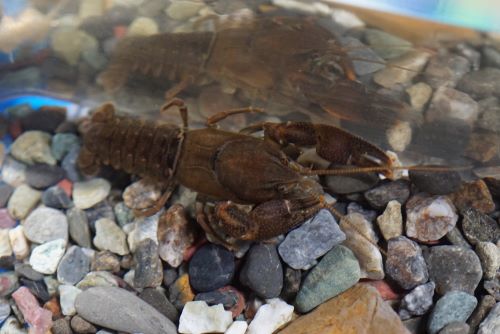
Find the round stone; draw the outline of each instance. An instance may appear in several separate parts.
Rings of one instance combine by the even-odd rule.
[[[74,134],[70,133],[57,133],[52,137],[51,150],[53,156],[56,160],[61,161],[68,152],[75,147],[77,147],[80,145],[80,141],[78,137]]]
[[[77,246],[71,246],[61,260],[58,266],[57,273],[57,280],[63,284],[74,285],[80,281],[89,272],[90,268],[90,261],[89,256],[87,256],[81,248]]]
[[[223,247],[212,244],[208,244],[197,250],[189,263],[189,276],[191,285],[194,290],[201,292],[211,291],[229,284],[233,278],[235,270],[234,255]]]
[[[55,273],[60,260],[64,254],[66,243],[66,239],[59,239],[50,241],[38,246],[33,249],[29,262],[33,269],[41,273],[46,274],[51,274]]]
[[[411,289],[420,284],[427,282],[428,278],[428,273],[425,261],[422,255],[422,252],[417,243],[403,236],[402,236],[388,240],[388,247],[386,265],[386,273],[400,285],[403,289]]]
[[[95,237],[93,241],[95,246],[100,250],[108,250],[119,255],[125,255],[129,253],[129,250],[127,242],[125,233],[117,226],[115,222],[107,218],[103,218],[96,221],[95,226],[96,232]]]
[[[44,191],[42,195],[42,203],[46,206],[51,208],[60,209],[67,209],[74,205],[70,198],[67,194],[61,187],[57,186],[53,186]]]
[[[56,161],[51,153],[50,144],[51,136],[47,133],[39,131],[27,131],[17,138],[11,147],[11,152],[12,156],[20,161],[30,165],[37,163],[44,163],[50,165],[55,165]]]
[[[435,285],[432,281],[425,284],[416,287],[402,299],[399,314],[402,320],[409,319],[414,316],[419,316],[424,314],[432,307],[433,303],[433,298]]]
[[[500,225],[492,218],[476,209],[470,208],[462,212],[463,216],[462,223],[462,229],[465,235],[469,242],[473,244],[477,244],[481,242],[491,242],[496,243],[500,238]]]
[[[493,279],[495,276],[500,266],[500,252],[498,247],[494,244],[490,242],[479,242],[476,246],[476,252],[480,259],[482,266],[485,279]]]
[[[415,184],[421,191],[426,192],[433,195],[445,195],[453,192],[457,190],[460,186],[462,181],[460,176],[458,172],[454,171],[447,171],[443,172],[433,171],[426,171],[410,170],[409,175],[411,182]]]
[[[25,218],[31,211],[39,201],[41,197],[41,193],[35,190],[27,185],[23,184],[15,189],[12,195],[9,200],[8,205],[8,212],[12,218],[21,220]]]
[[[465,322],[472,313],[477,304],[477,300],[474,296],[462,291],[449,291],[444,296],[439,299],[430,315],[428,325],[428,330],[430,334],[436,334],[447,325],[455,321]]]
[[[43,243],[58,239],[68,240],[68,224],[66,216],[61,211],[51,208],[43,207],[39,207],[32,212],[26,219],[23,224],[26,237],[31,241],[37,243]]]
[[[73,194],[73,200],[76,207],[80,209],[87,209],[92,207],[103,200],[107,197],[110,191],[111,187],[110,183],[106,180],[101,178],[97,178],[89,181],[83,182],[78,182],[74,183]]]
[[[385,208],[391,200],[396,200],[403,205],[407,200],[410,194],[410,191],[408,182],[403,180],[398,180],[386,183],[385,183],[364,193],[365,198],[373,208],[380,209]]]

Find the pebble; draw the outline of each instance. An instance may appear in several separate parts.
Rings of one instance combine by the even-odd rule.
[[[489,67],[493,67],[500,68],[500,49],[493,47],[489,46],[485,46],[482,48],[482,52],[484,56],[484,66]]]
[[[97,330],[95,326],[81,317],[77,315],[72,317],[70,323],[71,327],[75,332],[80,333],[93,333],[97,332]]]
[[[357,75],[361,76],[373,73],[385,68],[385,60],[378,55],[370,48],[365,45],[356,38],[347,36],[342,38],[341,42],[343,46],[347,51],[348,56],[354,59],[360,59],[361,61],[354,60],[353,63],[354,70]]]
[[[10,243],[9,234],[9,230],[7,229],[2,229],[4,228],[0,229],[0,258],[6,257],[10,257],[12,254],[12,248]]]
[[[145,17],[137,17],[130,25],[127,32],[127,36],[148,36],[158,34],[159,30],[158,24],[153,19]]]
[[[21,124],[24,131],[36,130],[48,133],[53,133],[58,126],[66,119],[66,109],[62,107],[50,106],[42,107],[37,110],[38,111],[33,111],[21,117]]]
[[[80,143],[79,138],[75,134],[69,133],[56,133],[52,138],[51,147],[51,151],[52,155],[57,161],[61,161],[66,155],[69,152],[75,147],[79,147]]]
[[[450,195],[450,197],[457,208],[462,211],[466,210],[472,207],[473,208],[483,213],[492,213],[495,209],[495,204],[493,200],[490,192],[486,184],[483,180],[478,180],[471,182],[467,183],[463,183],[457,191]]]
[[[91,237],[87,217],[84,211],[80,209],[76,208],[71,208],[66,212],[69,229],[69,233],[72,240],[82,247],[91,248]]]
[[[321,210],[312,218],[298,228],[290,232],[278,248],[279,253],[284,262],[294,269],[307,269],[313,265],[316,259],[320,257],[330,250],[334,246],[345,240],[346,236],[340,229],[335,219],[328,210]]]
[[[222,288],[221,288],[214,291],[201,293],[197,294],[194,300],[197,301],[205,301],[209,306],[213,305],[222,304],[226,310],[231,311],[233,318],[237,317],[242,313],[245,308],[245,299],[242,293],[237,290],[231,286],[227,286]]]
[[[250,248],[245,263],[240,272],[240,282],[244,285],[248,287],[260,297],[264,299],[274,298],[280,295],[283,285],[283,269],[275,245],[269,244],[256,244]]]
[[[457,89],[469,94],[474,98],[478,99],[493,96],[500,96],[500,69],[487,67],[481,69],[477,71],[473,71],[468,73],[463,76],[457,85]]]
[[[496,132],[500,129],[500,104],[498,99],[494,97],[490,97],[492,98],[487,98],[483,100],[479,101],[480,113],[476,126],[489,131]]]
[[[9,271],[5,272],[1,272],[0,275],[0,297],[4,297],[8,296],[14,291],[18,288],[19,284],[18,282],[18,278],[15,272]]]
[[[495,277],[494,279],[490,280],[485,280],[483,285],[485,290],[491,295],[498,301],[500,301],[500,281],[499,277]]]
[[[158,230],[159,218],[162,212],[161,211],[156,214],[152,216],[143,218],[138,218],[131,224],[126,225],[123,229],[128,235],[127,239],[131,252],[135,252],[137,245],[141,243],[143,240],[150,239],[157,243],[158,239]]]
[[[98,41],[92,36],[81,30],[67,27],[61,27],[52,32],[51,41],[51,47],[54,53],[71,65],[77,65],[83,51],[98,48]]]
[[[57,273],[57,278],[59,282],[63,284],[74,285],[84,278],[86,274],[90,271],[90,259],[79,246],[71,246],[66,253],[62,258],[58,266]]]
[[[228,328],[225,332],[224,334],[245,334],[247,330],[248,326],[247,322],[245,321],[240,321],[242,320],[238,321],[234,321]]]
[[[457,246],[461,246],[467,248],[471,248],[471,245],[467,242],[462,234],[459,229],[456,226],[446,234],[446,237],[448,241],[452,244]]]
[[[161,188],[157,184],[145,181],[146,180],[142,179],[133,183],[126,188],[123,193],[123,198],[124,202],[129,208],[136,209],[144,209],[152,207],[158,200],[162,194]]]
[[[422,251],[417,243],[403,236],[402,236],[388,240],[388,246],[386,265],[386,273],[404,289],[408,290],[426,282],[429,277],[425,261],[422,255]]]
[[[354,254],[359,262],[361,278],[367,278],[376,280],[384,278],[384,272],[381,252],[376,245],[378,241],[378,239],[373,229],[372,224],[361,215],[357,213],[353,213],[346,216],[342,217],[340,226],[346,235],[346,239],[342,244],[350,249]],[[364,236],[360,235],[361,232]]]
[[[470,328],[468,324],[464,322],[455,321],[450,323],[444,327],[439,332],[439,334],[468,334]]]
[[[427,122],[432,122],[440,120],[451,121],[455,120],[457,121],[461,121],[471,126],[473,126],[479,115],[479,104],[467,94],[452,88],[444,87],[440,87],[435,92],[425,115]]]
[[[152,239],[145,239],[137,247],[134,254],[135,263],[136,261],[134,280],[134,287],[138,288],[155,287],[160,286],[163,280],[163,268],[162,263],[158,255],[158,246]]]
[[[408,52],[412,49],[412,44],[409,42],[403,39],[378,29],[364,29],[364,38],[368,44],[379,56],[385,59],[393,59],[401,56]]]
[[[467,239],[470,243],[475,245],[481,242],[495,242],[500,239],[500,225],[492,218],[485,214],[484,214],[479,211],[472,208],[469,208],[462,212],[463,217],[462,222],[462,229]]]
[[[18,161],[14,159],[10,156],[7,156],[2,166],[1,171],[1,179],[6,183],[13,187],[17,187],[25,183],[26,179],[25,170],[26,172],[27,165]]]
[[[465,156],[477,161],[484,163],[489,161],[496,157],[500,151],[500,147],[499,138],[498,134],[492,133],[479,133],[475,132],[470,134],[469,141],[464,153]]]
[[[406,89],[407,94],[408,94],[411,105],[416,111],[421,111],[430,99],[432,95],[433,91],[431,87],[427,84],[423,82],[420,82],[413,85]]]
[[[382,215],[377,217],[377,223],[380,230],[385,240],[387,241],[392,238],[402,235],[403,229],[403,221],[401,209],[401,205],[397,200],[392,200],[388,202],[388,203]]]
[[[479,327],[478,334],[491,334],[498,333],[500,330],[500,303],[497,303],[491,310],[488,315],[480,325]]]
[[[16,259],[21,260],[25,259],[29,254],[30,249],[24,231],[24,226],[19,225],[14,228],[9,230],[9,237],[11,246]]]
[[[449,194],[458,190],[462,182],[459,173],[454,171],[439,172],[435,171],[423,171],[409,170],[409,177],[412,183],[416,185],[421,191],[426,192],[432,195],[444,195]]]
[[[169,299],[174,305],[178,310],[183,310],[182,309],[186,303],[193,300],[195,296],[190,284],[190,279],[188,274],[182,274],[173,284],[169,286]]]
[[[84,319],[96,325],[119,331],[149,334],[161,333],[168,334],[173,334],[177,333],[175,325],[163,315],[154,308],[132,293],[120,288],[112,287],[94,287],[81,292],[76,299],[75,305],[78,315]],[[115,311],[120,309],[120,313]]]
[[[211,333],[213,332],[220,333],[224,332],[231,324],[233,322],[231,312],[225,311],[222,305],[220,304],[212,306],[208,306],[204,301],[195,301],[186,303],[179,320],[179,333]]]
[[[193,1],[189,1],[179,0],[171,3],[167,9],[165,10],[167,15],[172,19],[180,21],[183,21],[197,15],[198,12],[205,6],[203,2]]]
[[[115,222],[107,218],[103,218],[96,221],[95,226],[96,231],[95,236],[93,240],[94,245],[100,250],[108,250],[116,254],[121,255],[125,255],[129,253],[129,249],[127,244],[126,235]]]
[[[5,181],[0,181],[0,207],[3,208],[5,207],[8,202],[8,201],[14,190],[14,188],[10,185],[4,182]]]
[[[490,311],[495,305],[496,301],[494,297],[490,295],[484,295],[481,299],[478,306],[476,308],[473,313],[470,317],[468,321],[470,328],[470,333],[477,333],[478,328]],[[500,330],[500,326],[498,329]]]
[[[483,275],[480,261],[475,252],[469,249],[457,246],[452,246],[445,245],[441,246],[436,246],[432,247],[429,255],[426,259],[429,272],[430,279],[436,283],[436,292],[442,295],[450,291],[455,290],[464,291],[473,294]]]
[[[399,311],[399,315],[402,320],[406,320],[411,318],[411,317],[424,315],[433,305],[433,298],[435,285],[432,281],[425,284],[417,286],[402,299]]]
[[[233,278],[235,270],[235,264],[233,254],[224,248],[213,244],[207,244],[196,251],[189,263],[189,272],[190,282],[193,289],[199,292],[204,292],[211,291],[229,284]]]
[[[77,283],[76,287],[82,290],[88,289],[92,287],[116,287],[119,285],[120,279],[112,274],[108,272],[102,271],[98,271],[94,272],[89,272],[81,281]]]
[[[10,316],[12,317],[7,318],[3,324],[0,331],[1,334],[27,334],[28,332],[19,322],[14,316]]]
[[[15,264],[15,271],[18,275],[18,276],[27,278],[34,281],[43,280],[44,276],[34,270],[33,269],[29,264],[25,263],[19,263],[19,262]]]
[[[41,273],[46,274],[51,274],[55,273],[60,260],[64,254],[67,241],[64,239],[56,239],[35,247],[32,252],[30,257],[29,262],[33,269]]]
[[[92,207],[88,209],[85,210],[85,213],[89,222],[89,224],[92,230],[95,230],[95,222],[100,219],[102,218],[106,218],[114,221],[115,219],[114,213],[111,205],[105,200],[98,203]]]
[[[103,200],[107,197],[110,191],[111,187],[110,183],[106,180],[101,178],[96,178],[89,181],[82,182],[78,182],[74,183],[73,194],[73,200],[76,207],[80,209],[87,209],[92,207]]]
[[[492,279],[496,276],[497,271],[500,267],[500,252],[498,248],[494,243],[490,242],[479,242],[476,246],[476,252],[480,259],[483,271],[484,277],[486,279]]]
[[[76,182],[81,181],[82,177],[77,166],[77,160],[79,155],[80,147],[73,147],[66,155],[63,159],[61,163],[61,167],[65,170],[67,178],[72,182]]]
[[[52,208],[42,207],[38,207],[27,217],[23,224],[26,237],[33,242],[41,244],[58,239],[68,240],[68,224],[66,216],[60,211]]]
[[[29,289],[32,294],[39,300],[43,303],[44,303],[50,300],[50,296],[48,292],[47,287],[44,281],[43,280],[39,281],[33,281],[26,278],[20,278],[19,281],[21,285]]]
[[[474,296],[462,291],[449,291],[437,301],[429,317],[428,328],[429,333],[432,334],[438,333],[441,329],[450,323],[456,321],[465,322],[472,313],[477,304],[477,300]]]
[[[247,334],[271,334],[292,320],[294,308],[293,306],[286,303],[278,298],[274,298],[267,301],[267,303],[263,305],[258,309],[257,313],[248,327]]]
[[[119,225],[123,227],[124,226],[129,223],[133,221],[135,217],[132,210],[126,206],[124,202],[119,202],[113,207],[113,211],[117,221]]]
[[[338,245],[333,247],[308,274],[305,278],[296,298],[295,303],[297,310],[302,313],[308,312],[320,304],[333,297],[343,292],[358,282],[361,273],[358,261],[350,249],[342,245]]]
[[[31,211],[40,200],[42,193],[28,186],[23,184],[15,189],[12,195],[9,200],[8,205],[8,212],[12,218],[20,220],[25,218]]]
[[[285,267],[283,288],[280,297],[287,302],[291,301],[295,298],[300,286],[301,282],[301,271],[292,269],[293,268]]]
[[[372,188],[380,181],[379,176],[375,173],[361,173],[363,174],[341,175],[331,175],[325,176],[325,183],[331,193],[336,194],[349,194],[353,193],[362,192]],[[343,168],[340,166],[333,166],[337,168]]]
[[[359,333],[382,334],[410,334],[390,305],[383,300],[375,288],[365,284],[358,284],[343,293],[321,305],[315,310],[308,314],[302,316],[294,321],[279,333],[282,334],[315,333]]]
[[[71,285],[61,285],[58,287],[60,298],[60,303],[63,314],[67,316],[76,314],[75,303],[76,297],[83,291]]]
[[[53,323],[52,329],[52,334],[73,334],[73,332],[70,326],[70,323],[68,318],[62,318],[55,320]]]
[[[386,137],[388,142],[392,149],[398,152],[403,152],[407,147],[411,143],[413,131],[410,122],[401,121],[397,121],[393,126],[386,130]]]
[[[465,74],[470,71],[471,65],[470,61],[466,58],[458,55],[448,54],[441,54],[432,58],[431,58],[423,74],[425,81],[434,88],[438,88],[443,86],[448,87],[455,87],[457,83],[462,77]]]
[[[114,273],[118,273],[120,270],[120,260],[118,256],[108,251],[101,251],[96,253],[92,259],[91,266],[91,271],[108,271]]]
[[[149,288],[145,288],[139,295],[140,298],[145,301],[150,305],[154,307],[154,308],[173,322],[177,323],[179,319],[179,314],[177,310],[173,304],[169,301],[163,292],[159,289]]]
[[[364,193],[365,198],[373,208],[380,209],[385,208],[390,201],[393,200],[399,201],[398,202],[403,205],[407,201],[410,194],[410,191],[408,182],[403,180],[399,180],[385,183]]]
[[[407,216],[406,227],[406,233],[408,237],[415,238],[423,242],[438,240],[444,236],[455,227],[458,218],[455,207],[448,197],[442,196],[430,196],[424,193],[420,193],[410,198],[406,205],[406,212]]]
[[[399,84],[404,84],[410,82],[413,78],[417,76],[427,63],[430,56],[427,52],[412,51],[390,61],[386,68],[376,73],[373,78],[376,83],[386,88],[391,88]]]
[[[49,311],[40,307],[35,297],[26,287],[22,287],[12,294],[12,296],[17,306],[21,312],[23,316],[25,321],[31,326],[30,333],[37,334],[41,334],[45,333],[51,329],[52,325],[52,313]]]
[[[42,203],[46,206],[51,208],[60,209],[67,209],[73,206],[73,203],[70,198],[67,194],[60,186],[54,186],[49,188],[42,193]]]
[[[9,302],[5,299],[0,299],[0,323],[3,323],[9,316],[11,312],[11,308]]]
[[[160,216],[157,233],[159,246],[158,250],[160,258],[175,268],[179,267],[183,261],[184,255],[189,247],[194,243],[194,230],[187,217],[183,206],[179,204],[174,204],[164,214]]]
[[[29,165],[37,163],[44,163],[50,165],[55,165],[56,161],[51,154],[50,145],[51,136],[47,133],[39,131],[27,131],[20,135],[11,146],[11,153],[14,158]]]

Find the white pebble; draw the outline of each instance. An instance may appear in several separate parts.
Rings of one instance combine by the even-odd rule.
[[[397,122],[393,126],[386,131],[386,135],[388,142],[392,148],[396,151],[400,152],[404,151],[411,141],[412,137],[412,130],[411,126],[409,122]]]
[[[8,202],[8,211],[11,216],[15,219],[20,220],[25,218],[31,211],[39,201],[41,197],[41,192],[35,190],[27,185],[23,184],[15,189]]]
[[[96,233],[93,242],[96,247],[100,250],[108,250],[114,253],[122,256],[128,254],[129,250],[126,239],[126,236],[122,229],[113,221],[106,218],[102,218],[97,220],[95,224]]]
[[[87,209],[91,207],[105,199],[108,195],[110,191],[111,187],[110,183],[106,180],[101,178],[97,178],[89,181],[83,182],[77,182],[74,184],[73,195],[73,200],[76,207],[80,209]]]
[[[58,239],[43,244],[38,246],[33,249],[29,262],[33,269],[43,274],[51,274],[55,273],[60,260],[64,254],[66,245],[66,240],[62,239]]]
[[[24,233],[24,227],[21,225],[19,225],[14,228],[9,230],[9,237],[11,246],[15,256],[17,260],[22,260],[26,258],[29,254],[30,250],[27,240]]]
[[[133,21],[129,27],[127,34],[129,36],[147,36],[159,33],[159,28],[157,23],[153,19],[145,17],[138,17]]]
[[[0,229],[0,257],[7,257],[11,256],[12,252],[12,248],[10,242],[9,233],[9,229]]]
[[[225,311],[222,304],[212,306],[208,306],[205,301],[194,301],[192,302],[188,302],[184,307],[179,322],[179,332],[186,334],[213,333],[224,333],[228,327],[233,323],[231,311]]]
[[[194,16],[206,5],[201,1],[187,1],[181,0],[183,1],[178,1],[172,2],[170,6],[166,10],[167,15],[172,19],[182,21]]]
[[[247,334],[271,334],[278,329],[290,321],[292,318],[294,307],[290,305],[278,298],[267,300],[267,303],[259,308],[254,318],[248,328]]]
[[[58,287],[60,298],[60,302],[62,313],[67,316],[76,314],[75,303],[76,297],[83,291],[71,285],[61,285]]]
[[[246,331],[248,327],[248,325],[246,321],[234,321],[230,327],[226,330],[225,334],[245,334]]]

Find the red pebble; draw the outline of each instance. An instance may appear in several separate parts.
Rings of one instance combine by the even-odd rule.
[[[227,286],[219,289],[217,290],[221,292],[231,291],[236,295],[238,299],[234,306],[227,310],[232,312],[232,313],[233,318],[235,318],[242,313],[245,308],[246,305],[244,295],[239,291],[235,288],[231,286]]]
[[[64,190],[66,194],[70,197],[72,196],[72,190],[73,184],[70,180],[66,179],[62,179],[57,185],[59,187]]]
[[[40,307],[34,295],[30,292],[28,288],[24,287],[21,287],[13,293],[12,296],[27,323],[31,326],[30,327],[29,334],[45,334],[49,331],[52,326],[52,313],[49,311]]]
[[[2,209],[0,209],[0,228],[12,228],[16,226],[16,221],[12,218],[8,212],[8,209],[4,208]]]
[[[114,29],[114,36],[119,39],[124,38],[127,33],[127,26],[123,26],[121,25],[119,26],[115,26]]]
[[[364,281],[364,283],[368,284],[376,288],[384,300],[399,300],[401,297],[398,293],[394,291],[392,287],[384,280],[378,280],[374,281]]]

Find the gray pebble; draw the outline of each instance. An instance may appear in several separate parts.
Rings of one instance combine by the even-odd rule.
[[[90,270],[90,260],[88,256],[84,253],[80,247],[76,246],[71,246],[67,251],[59,263],[57,270],[57,277],[58,281],[64,284],[74,285],[81,281]]]
[[[68,224],[66,216],[61,211],[51,208],[43,207],[39,207],[32,212],[26,219],[23,224],[26,237],[31,241],[40,244],[58,239],[68,240]]]
[[[167,298],[164,293],[157,289],[149,288],[145,288],[139,295],[139,297],[155,308],[159,312],[175,323],[179,320],[179,313],[175,307]]]
[[[500,69],[490,67],[486,67],[479,70],[467,73],[459,82],[457,86],[457,89],[469,94],[474,98],[484,98],[492,96],[500,96]]]
[[[91,248],[91,240],[90,231],[88,223],[87,217],[84,211],[77,208],[72,208],[66,212],[67,216],[69,228],[69,232],[72,240],[82,247]]]
[[[402,236],[388,240],[388,247],[386,265],[386,273],[400,285],[403,289],[411,289],[420,284],[427,282],[428,278],[428,271],[420,248],[417,243],[403,236]]]
[[[64,190],[58,186],[54,186],[49,188],[42,193],[42,202],[45,206],[56,209],[67,209],[73,206],[73,203],[70,198]]]
[[[435,285],[432,281],[425,284],[416,287],[403,298],[400,305],[399,314],[402,320],[408,319],[414,316],[419,316],[424,314],[432,307],[433,303],[433,298]]]
[[[53,166],[45,164],[34,164],[27,167],[26,172],[26,182],[32,187],[36,189],[45,189],[49,187],[54,185],[60,181],[65,177],[65,173],[64,169],[58,166]]]
[[[134,278],[134,287],[139,288],[156,287],[161,285],[163,278],[163,270],[162,263],[159,257],[157,243],[148,238],[139,243],[134,253],[134,259],[136,263]]]
[[[491,310],[488,315],[480,325],[479,327],[478,334],[494,334],[500,332],[500,303],[497,303]]]
[[[434,88],[438,88],[442,86],[451,87],[455,87],[457,83],[463,75],[470,71],[471,65],[468,59],[458,55],[444,54],[431,58],[424,72],[424,78],[429,85]]]
[[[78,137],[74,134],[70,133],[59,133],[52,136],[51,151],[53,156],[56,160],[61,161],[66,155],[69,152],[74,148],[78,147],[80,141]]]
[[[450,291],[438,300],[430,315],[428,325],[428,330],[430,334],[438,333],[444,327],[452,322],[456,321],[465,322],[472,313],[477,304],[477,300],[474,296],[462,291]]]

